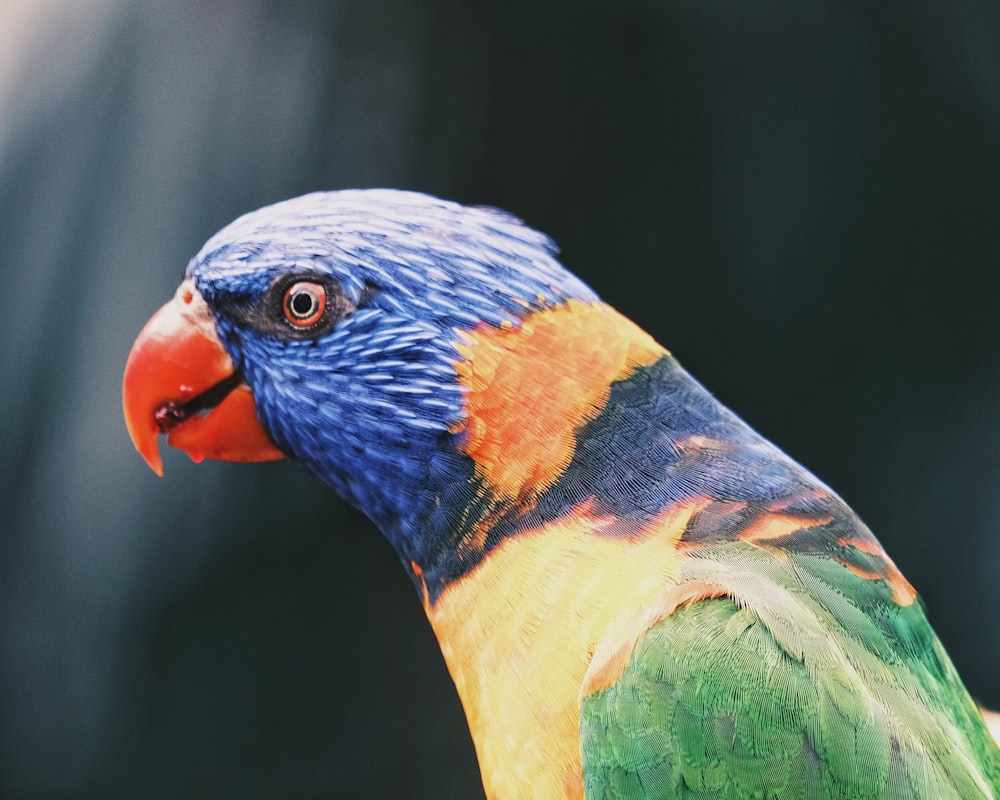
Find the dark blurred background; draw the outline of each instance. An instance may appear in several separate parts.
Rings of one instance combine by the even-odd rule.
[[[182,455],[166,454],[166,478],[156,479],[131,448],[120,414],[120,373],[133,338],[149,315],[171,296],[188,259],[212,232],[245,210],[311,190],[373,185],[416,188],[465,202],[504,206],[557,238],[567,264],[676,353],[720,398],[842,493],[867,521],[926,600],[933,621],[977,699],[1000,707],[1000,332],[1000,6],[992,0],[757,0],[606,0],[481,4],[458,0],[198,0],[41,0],[0,6],[0,376],[0,798],[482,797],[478,772],[459,704],[418,601],[389,547],[367,522],[289,464],[192,466]]]

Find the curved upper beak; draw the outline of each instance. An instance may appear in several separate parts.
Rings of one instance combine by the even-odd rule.
[[[157,440],[158,434],[166,434],[168,444],[186,452],[197,462],[205,458],[245,462],[283,459],[284,453],[276,447],[258,419],[252,393],[221,344],[211,312],[192,281],[188,279],[181,284],[174,297],[151,318],[140,333],[130,352],[123,379],[123,405],[126,424],[133,444],[157,475],[164,474]]]

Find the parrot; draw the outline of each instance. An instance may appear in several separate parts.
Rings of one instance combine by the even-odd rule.
[[[802,798],[968,800],[1000,796],[1000,750],[931,625],[919,596],[863,522],[835,492],[717,400],[650,334],[606,303],[562,264],[554,241],[508,212],[396,189],[318,191],[249,212],[220,229],[191,260],[176,294],[143,327],[127,359],[122,388],[125,422],[134,446],[152,469],[162,475],[159,436],[195,460],[294,461],[366,515],[390,542],[416,589],[465,711],[488,799]]]

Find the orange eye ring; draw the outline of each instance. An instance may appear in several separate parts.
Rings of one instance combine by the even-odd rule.
[[[323,318],[327,305],[327,290],[322,284],[316,282],[303,280],[291,284],[285,291],[282,302],[282,308],[286,321],[297,328],[305,329],[314,326]]]

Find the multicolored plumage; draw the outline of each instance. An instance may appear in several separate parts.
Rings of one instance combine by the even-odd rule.
[[[836,494],[716,401],[651,337],[607,305],[558,263],[552,242],[502,211],[461,206],[414,193],[380,190],[312,194],[249,213],[215,235],[189,265],[185,282],[139,337],[126,370],[123,402],[135,446],[158,472],[157,434],[195,457],[256,460],[286,456],[300,463],[368,515],[393,544],[417,588],[464,704],[489,798],[993,798],[1000,792],[1000,753],[925,616],[915,593],[867,528]]]

